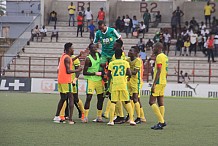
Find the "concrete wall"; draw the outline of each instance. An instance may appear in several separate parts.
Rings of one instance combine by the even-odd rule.
[[[191,20],[193,16],[195,17],[198,22],[204,21],[205,20],[204,17],[204,7],[206,4],[206,2],[185,2],[183,5],[183,11],[185,14],[183,20]],[[218,8],[218,2],[215,2],[210,5],[215,6],[214,8],[215,12],[211,14],[213,15],[211,16],[216,16],[217,19],[218,17],[218,11],[217,6]],[[212,17],[211,18],[212,20]]]
[[[100,8],[103,7],[105,12],[107,12],[106,14],[107,16],[110,14],[107,14],[108,12],[109,11],[107,6],[107,2],[105,1],[73,1],[73,3],[76,7],[76,14],[75,12],[76,16],[81,9],[81,6],[84,6],[85,9],[90,6],[90,8],[93,14],[95,20],[97,18],[97,14]],[[66,1],[62,0],[62,1],[57,0],[52,2],[52,6],[51,11],[54,10],[57,12],[58,16],[58,21],[68,21],[68,12],[67,8],[70,4],[71,1]],[[45,11],[45,15],[48,15],[49,13],[46,9]]]
[[[29,13],[31,11],[35,14],[39,14],[40,12],[40,0],[36,1],[31,1],[27,2],[21,1],[7,1],[6,5],[6,9],[7,15],[22,15],[21,11],[24,11],[24,13]]]
[[[146,9],[152,14],[156,14],[157,11],[161,11],[159,12],[161,13],[163,22],[170,22],[172,14],[173,8],[173,2],[169,1],[170,2],[123,2],[121,1],[117,2],[117,16],[122,16],[127,14],[131,17],[133,17],[135,14],[138,20],[142,20],[143,14]],[[150,15],[153,16],[155,15]]]

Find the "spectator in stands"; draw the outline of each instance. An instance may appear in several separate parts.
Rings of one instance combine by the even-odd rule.
[[[211,25],[211,18],[212,8],[210,4],[210,0],[209,2],[208,0],[207,5],[204,6],[204,12],[205,18],[206,26],[208,26],[208,20],[209,22],[209,28]]]
[[[181,52],[180,53],[180,57],[182,54],[182,49],[184,45],[184,41],[182,36],[181,35],[180,33],[177,39],[175,51],[175,57],[177,55],[177,51]]]
[[[184,81],[184,77],[182,69],[179,74],[178,73],[178,72],[175,66],[174,65],[175,74],[177,74],[178,76],[178,83],[183,83]]]
[[[150,39],[149,38],[145,46],[146,48],[146,50],[150,50],[152,53],[153,49],[153,46],[154,42]]]
[[[82,6],[80,12],[82,13],[83,21],[82,28],[82,32],[84,32],[84,27],[85,15],[85,10],[84,6]]]
[[[212,23],[212,27],[215,27],[216,26],[218,21],[214,15],[213,17],[212,20],[213,18]]]
[[[206,27],[202,30],[201,31],[202,36],[205,36],[207,34],[208,35],[209,34],[209,30],[207,29],[206,28]]]
[[[173,15],[171,19],[171,24],[172,34],[172,38],[175,38],[177,37],[177,23],[178,23],[177,19],[178,19],[175,13],[173,13]],[[175,33],[175,37],[174,36]]]
[[[159,10],[158,12],[157,10],[157,15],[155,16],[154,27],[157,27],[158,25],[161,21],[162,17]]]
[[[208,34],[204,34],[206,35],[202,37],[204,38],[202,39],[203,41],[203,45],[204,43],[202,52],[205,56],[206,58],[207,55],[207,47],[208,49],[207,44]]]
[[[129,27],[129,32],[132,32],[133,22],[132,18],[131,18],[128,16],[130,20]]]
[[[71,17],[73,21],[73,27],[75,22],[74,16],[76,8],[73,4],[73,2],[70,2],[72,3],[68,6],[69,18],[69,27],[70,25]]]
[[[163,35],[164,39],[164,43],[163,46],[164,44],[163,53],[166,54],[168,57],[170,48],[171,40],[171,36],[168,32],[168,30],[165,30],[165,33]],[[167,52],[166,53],[166,51],[167,51]]]
[[[143,39],[144,37],[144,36],[146,29],[145,31],[146,27],[145,25],[142,20],[141,23],[139,25],[138,34],[142,33],[143,35]]]
[[[200,27],[199,25],[199,27],[200,31],[204,30],[206,27],[206,26],[202,20]]]
[[[130,30],[130,20],[128,15],[127,14],[124,20],[125,26],[124,25],[124,30],[126,34],[126,38],[128,38],[128,35],[130,31],[129,28]]]
[[[144,47],[140,52],[139,55],[140,58],[142,59],[143,63],[144,64],[147,58]]]
[[[148,32],[149,28],[149,22],[151,21],[151,17],[150,14],[147,9],[146,10],[143,15],[144,25],[145,23],[146,28],[146,32]]]
[[[122,31],[121,27],[122,23],[122,19],[121,21],[120,16],[118,16],[116,21],[115,24],[116,30],[120,31],[121,32]]]
[[[104,22],[105,18],[105,13],[103,9],[104,8],[100,8],[100,11],[98,12],[97,21],[103,20]]]
[[[180,10],[180,7],[176,7],[178,8],[173,12],[177,18],[176,21],[177,21],[177,25],[179,25],[179,28],[181,32],[181,18],[184,14],[182,10]]]
[[[190,51],[189,49],[190,53],[189,56],[191,56],[191,52],[194,51],[195,53],[195,55],[196,57],[197,45],[198,42],[197,41],[198,36],[195,32],[194,30],[193,33],[190,34],[190,44],[191,42],[190,47]]]
[[[122,20],[121,27],[122,31],[124,31],[125,25],[125,21],[124,23],[125,16],[123,16],[121,22]]]
[[[56,25],[54,25],[54,29],[52,30],[51,41],[52,43],[52,38],[55,37],[56,37],[56,43],[58,40],[58,32],[56,28]]]
[[[83,17],[82,12],[79,12],[79,15],[77,17],[77,25],[78,23],[77,28],[77,38],[80,30],[81,36],[82,37],[83,37],[82,34],[83,30],[82,32],[83,24]]]
[[[96,28],[93,22],[93,19],[92,21],[91,19],[90,24],[88,27],[90,34],[90,40],[93,40],[95,36],[95,32]]]
[[[50,21],[54,21],[56,26],[57,18],[57,13],[54,11],[52,11],[49,16],[48,23],[49,26]]]
[[[187,37],[185,42],[184,43],[184,47],[182,49],[182,56],[184,56],[184,51],[185,53],[185,55],[188,56],[188,54],[190,46],[190,39],[191,38]]]
[[[136,44],[138,47],[140,51],[144,49],[145,47],[145,41],[144,43],[143,38],[140,38],[139,42]]]
[[[204,46],[203,41],[203,37],[201,33],[199,31],[198,34],[198,39],[197,37],[198,47],[201,52],[203,49],[203,44]]]
[[[195,31],[197,31],[199,27],[199,25],[195,19],[195,17],[192,17],[192,20],[190,22],[190,27]]]
[[[132,29],[132,35],[133,37],[133,33],[136,32],[136,37],[138,37],[138,32],[137,32],[139,27],[139,23],[136,17],[137,16],[133,16],[133,21],[132,19],[133,24]]]
[[[44,24],[40,30],[41,42],[43,38],[47,36],[46,32],[47,34],[47,28],[46,30],[45,26]]]
[[[214,53],[213,55],[214,45],[214,38],[212,34],[213,33],[210,33],[208,38],[207,41],[207,48],[208,62],[210,62],[210,57],[212,57],[212,62],[216,62],[214,59]]]
[[[34,37],[36,37],[38,42],[38,36],[39,38],[40,32],[40,31],[38,27],[38,26],[37,24],[33,30],[32,28],[31,35],[31,40],[34,41]]]
[[[215,41],[214,43],[215,45],[214,56],[217,57],[218,57],[218,31],[214,37]]]
[[[90,23],[93,19],[93,15],[91,9],[90,11],[90,7],[89,6],[85,12],[85,14],[87,25],[87,33],[88,31],[88,27],[90,24]]]

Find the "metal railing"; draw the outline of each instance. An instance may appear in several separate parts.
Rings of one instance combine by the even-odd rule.
[[[59,62],[59,58],[55,57],[32,57],[26,56],[28,57],[21,56],[21,58],[18,54],[18,56],[13,57],[12,61],[2,73],[3,76],[17,77],[42,78],[57,78],[57,67]],[[179,82],[180,75],[179,74],[180,71],[183,71],[183,74],[188,73],[190,80],[189,82],[196,83],[207,83],[209,84],[214,83],[218,84],[218,64],[216,63],[207,63],[207,61],[203,60],[200,61],[198,60],[185,61],[181,60],[170,60],[169,64],[168,81],[169,82]],[[151,82],[152,80],[152,75],[151,77],[152,69],[150,63],[145,63],[144,66],[144,81]],[[80,57],[81,63],[81,65],[84,65],[84,57]]]
[[[2,70],[6,69],[8,64],[12,61],[13,58],[17,56],[17,55],[27,43],[30,40],[31,36],[31,28],[32,30],[35,26],[36,25],[40,25],[41,23],[41,16],[40,14],[36,16],[33,20],[23,32],[14,42],[11,47],[7,50],[8,51],[4,53],[2,58],[1,61],[1,70]],[[4,57],[7,56],[9,57]]]

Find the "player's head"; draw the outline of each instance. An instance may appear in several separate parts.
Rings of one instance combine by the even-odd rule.
[[[128,53],[128,57],[137,57],[139,53],[139,48],[136,46],[132,46]]]
[[[120,59],[122,55],[123,50],[121,48],[117,48],[115,51],[115,57],[116,59]]]
[[[114,50],[120,48],[122,48],[123,44],[123,41],[120,39],[119,39],[115,41],[114,44]]]
[[[101,19],[98,23],[98,27],[100,31],[105,32],[106,30],[106,26],[104,21],[102,20]]]
[[[64,52],[69,55],[73,55],[74,53],[73,44],[69,42],[70,43],[66,43],[64,46]]]
[[[88,47],[88,48],[90,52],[90,54],[93,54],[97,52],[97,48],[95,44],[91,43],[90,43]]]
[[[161,52],[163,48],[163,44],[159,42],[155,43],[153,47],[154,49],[153,50],[153,54],[156,56],[161,53]]]

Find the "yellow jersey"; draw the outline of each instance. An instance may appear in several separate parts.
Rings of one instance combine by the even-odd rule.
[[[72,70],[76,70],[75,69],[76,66],[80,66],[80,61],[78,57],[77,59],[73,61]],[[76,73],[72,73],[72,80],[74,80],[76,76]],[[75,55],[72,55],[71,58],[75,58]]]
[[[74,14],[75,12],[76,7],[73,5],[74,6],[69,5],[68,8],[69,15],[70,14]]]
[[[168,65],[168,57],[163,53],[159,53],[161,54],[157,55],[155,64],[154,73],[154,79],[155,79],[157,72],[157,65],[160,64],[162,65],[161,70],[160,76],[156,83],[157,84],[166,84],[167,82]]]
[[[189,48],[190,46],[190,40],[189,42],[187,41],[184,42],[184,47]]]
[[[111,72],[112,80],[113,80],[112,84],[111,91],[123,90],[127,90],[127,83],[126,72],[127,68],[130,68],[129,63],[126,61],[121,59],[117,59],[109,63],[108,71],[109,69]]]
[[[126,60],[126,57],[125,52],[122,52],[121,60],[122,58],[122,60]],[[111,60],[113,61],[116,60],[115,55],[116,54],[113,55]]]
[[[209,15],[211,15],[212,7],[210,5],[206,5],[204,8],[204,14],[208,16]]]
[[[135,70],[133,69],[137,69],[138,71],[136,75],[132,75],[130,79],[130,82],[136,84],[140,84],[142,79],[141,77],[142,67],[142,62],[140,58],[138,57],[134,60],[132,62],[130,58],[127,58],[127,62],[129,63],[131,72]]]

